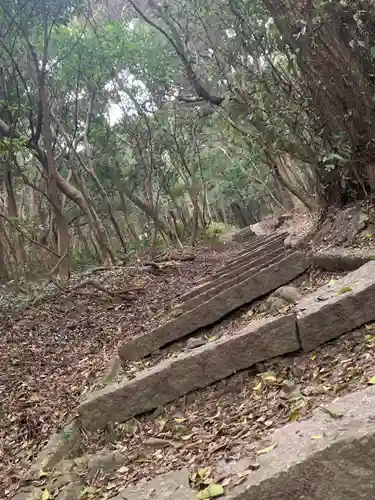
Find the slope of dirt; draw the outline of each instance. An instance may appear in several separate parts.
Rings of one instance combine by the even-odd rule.
[[[9,313],[0,315],[0,498],[6,498],[17,485],[23,473],[53,431],[66,423],[81,396],[103,372],[116,350],[118,343],[127,336],[152,328],[157,316],[164,313],[200,278],[222,262],[225,256],[225,250],[202,250],[193,262],[168,262],[160,272],[150,267],[142,272],[136,267],[100,271],[89,278],[109,290],[121,290],[131,287],[139,289],[126,295],[126,299],[114,297],[89,286],[66,294],[59,293],[54,297],[39,300],[38,304],[12,314],[12,299],[16,308],[20,307],[20,299],[4,293],[0,297],[0,303]]]
[[[229,478],[224,472],[229,464],[242,458],[249,458],[255,469],[257,453],[271,446],[270,435],[277,429],[289,422],[308,417],[312,411],[337,397],[375,383],[375,325],[368,325],[363,328],[345,335],[338,340],[318,349],[314,352],[287,356],[259,365],[255,369],[235,375],[208,388],[188,395],[150,415],[146,415],[103,432],[86,435],[86,452],[97,452],[103,448],[122,453],[126,458],[124,464],[116,473],[100,474],[90,483],[99,496],[109,489],[113,495],[127,486],[169,471],[187,467],[193,472],[200,468],[210,468],[213,480],[235,483],[242,480],[238,477]],[[340,414],[328,413],[328,418],[340,418]],[[317,440],[325,436],[315,436]]]

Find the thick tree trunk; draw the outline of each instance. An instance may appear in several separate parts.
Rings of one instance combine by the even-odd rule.
[[[369,164],[373,165],[375,157],[374,136],[375,111],[373,103],[375,66],[374,59],[369,56],[369,48],[375,45],[375,9],[366,2],[358,1],[354,4],[335,1],[326,3],[323,11],[321,3],[318,8],[313,1],[302,4],[299,0],[263,0],[275,21],[283,37],[296,54],[301,76],[301,85],[311,97],[311,119],[316,121],[327,148],[331,150],[339,135],[349,144],[352,156],[345,165],[339,163],[334,170],[326,171],[324,166],[320,167],[321,197],[325,205],[333,203],[337,206],[369,196],[375,189],[374,184],[364,165]],[[366,42],[366,49],[356,42],[364,35]],[[318,26],[314,21],[318,14],[320,20]],[[359,29],[358,18],[361,25]]]

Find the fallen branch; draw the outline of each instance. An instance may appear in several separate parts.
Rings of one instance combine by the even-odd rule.
[[[117,298],[119,297],[126,298],[123,296],[129,293],[143,290],[143,288],[136,286],[130,287],[120,290],[115,291],[108,289],[100,284],[90,279],[87,279],[71,288],[69,291],[72,292],[76,291],[87,286],[91,286],[108,295],[112,297],[116,297]]]

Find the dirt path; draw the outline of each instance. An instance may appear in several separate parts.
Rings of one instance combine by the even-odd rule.
[[[126,337],[152,327],[158,315],[162,314],[178,301],[178,297],[187,291],[197,279],[219,265],[226,256],[223,250],[205,250],[192,262],[176,262],[157,275],[144,271],[140,273],[135,269],[126,268],[98,273],[93,278],[107,288],[116,289],[132,286],[140,287],[144,291],[137,292],[134,301],[121,301],[102,294],[96,290],[90,290],[91,295],[76,295],[58,296],[14,315],[10,307],[8,317],[0,316],[0,395],[1,399],[0,418],[0,484],[10,492],[17,484],[20,478],[53,431],[63,425],[76,406],[82,394],[87,391],[102,374],[108,362],[116,351],[118,343]],[[0,497],[5,498],[4,492],[0,490]]]

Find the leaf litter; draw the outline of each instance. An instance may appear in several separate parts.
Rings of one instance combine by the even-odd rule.
[[[317,350],[313,353],[288,356],[259,365],[203,390],[189,394],[170,405],[117,426],[113,431],[85,434],[81,453],[96,453],[104,448],[123,453],[127,458],[117,472],[100,473],[90,480],[83,473],[82,480],[95,498],[110,497],[128,485],[147,480],[159,474],[188,466],[191,471],[210,468],[210,474],[199,487],[200,493],[212,484],[223,487],[240,483],[259,466],[256,459],[258,454],[272,452],[273,446],[270,437],[275,429],[289,422],[306,418],[314,408],[322,407],[336,397],[371,383],[375,376],[374,357],[375,337],[373,324],[367,326]],[[206,275],[225,257],[225,252],[208,252],[192,263],[177,263],[170,273],[159,275],[132,273],[126,268],[121,272],[103,272],[99,278],[107,287],[126,282],[133,284],[141,279],[144,292],[136,296],[134,301],[114,301],[104,297],[66,296],[47,300],[18,313],[17,317],[10,315],[0,318],[0,327],[4,333],[0,341],[0,391],[3,403],[0,415],[0,456],[1,498],[10,498],[25,471],[52,433],[65,424],[79,402],[82,394],[95,386],[115,352],[119,341],[153,326],[201,276]],[[223,326],[207,331],[207,340],[232,333],[255,317],[246,308],[239,311]],[[301,293],[308,293],[333,277],[313,272],[296,283]],[[247,470],[234,473],[225,472],[229,465],[242,458],[249,459]],[[135,373],[149,364],[141,362],[131,368]],[[327,412],[327,418],[338,418],[331,413]]]
[[[199,471],[210,469],[209,477],[200,482],[195,480],[194,487],[203,489],[209,483],[233,486],[240,483],[258,467],[256,456],[270,454],[276,445],[272,441],[272,435],[276,429],[290,422],[305,419],[316,409],[323,411],[329,419],[342,418],[342,414],[329,407],[329,403],[336,398],[366,386],[375,374],[375,343],[368,340],[368,332],[374,325],[368,325],[338,339],[310,353],[284,356],[258,365],[254,368],[232,376],[205,389],[193,392],[150,414],[137,417],[138,427],[131,433],[126,434],[119,427],[115,433],[99,432],[87,435],[84,446],[85,453],[95,453],[104,448],[120,452],[126,457],[124,465],[119,471],[97,476],[95,485],[99,490],[107,484],[117,484],[119,490],[129,485],[149,480],[160,474],[187,467],[199,477]],[[155,450],[145,446],[150,438],[163,439],[167,445]],[[226,472],[230,466],[245,458],[248,464],[244,471]],[[312,440],[324,439],[323,435],[310,436]]]
[[[175,262],[156,275],[140,266],[127,267],[104,270],[95,274],[95,281],[109,289],[124,288],[124,284],[142,289],[130,300],[121,300],[100,292],[93,294],[56,294],[51,285],[42,285],[34,290],[34,297],[43,294],[44,300],[34,301],[0,290],[0,399],[0,498],[9,498],[33,460],[53,432],[63,427],[74,413],[82,395],[97,383],[116,352],[118,343],[128,336],[132,336],[156,325],[157,318],[168,313],[169,309],[178,301],[178,297],[190,289],[201,276],[209,273],[222,262],[226,255],[226,249],[206,249],[200,251],[199,256],[192,262]],[[52,289],[46,294],[46,288]]]

